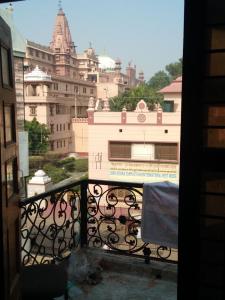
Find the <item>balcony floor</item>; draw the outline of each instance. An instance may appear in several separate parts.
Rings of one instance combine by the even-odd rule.
[[[177,274],[176,265],[172,265],[167,263],[157,262],[152,262],[147,266],[142,259],[118,255],[114,255],[110,253],[101,253],[101,254],[103,270],[102,274],[103,280],[96,285],[80,284],[76,284],[78,295],[69,299],[86,300],[133,300],[139,299],[140,300],[173,300],[177,299],[176,290],[177,289],[176,278]]]

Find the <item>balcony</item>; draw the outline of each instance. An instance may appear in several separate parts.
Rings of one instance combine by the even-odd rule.
[[[86,283],[77,284],[82,294],[80,298],[76,294],[76,299],[90,299],[166,299],[176,299],[176,280],[177,250],[168,248],[161,245],[156,245],[142,242],[140,234],[143,184],[90,180],[82,180],[31,198],[21,201],[21,232],[22,254],[22,264],[26,266],[30,265],[55,263],[59,261],[66,261],[73,250],[85,248],[84,252],[94,260],[101,257],[102,281],[95,285]]]

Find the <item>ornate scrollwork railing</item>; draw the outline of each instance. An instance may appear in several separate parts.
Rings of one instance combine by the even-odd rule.
[[[94,180],[89,180],[87,199],[87,245],[90,247],[96,247],[131,255],[135,254],[144,257],[147,263],[151,258],[163,260],[177,261],[177,250],[162,246],[143,242],[141,238],[141,224],[142,208],[143,186],[142,184],[133,183],[113,182]]]
[[[132,187],[120,186],[122,187],[110,187],[99,184],[89,184],[88,191],[87,207],[88,213],[88,221],[87,219],[88,227],[88,246],[101,247],[121,252],[127,252],[130,254],[138,252],[146,246],[144,242],[139,243],[137,238],[139,227],[141,222],[140,218],[141,214],[141,202],[138,198],[142,199],[142,194],[139,190]]]
[[[71,184],[25,200],[21,201],[21,225],[22,261],[24,265],[38,263],[49,263],[55,259],[62,259],[70,254],[71,250],[79,246],[96,247],[123,254],[138,255],[145,258],[147,263],[151,258],[162,260],[177,261],[177,250],[171,249],[160,245],[156,245],[143,242],[141,238],[141,219],[143,188],[142,184],[103,181],[97,180],[83,180]]]
[[[79,182],[35,196],[20,202],[21,212],[21,236],[22,258],[23,265],[41,263],[49,263],[56,258],[58,259],[62,259],[69,254],[71,249],[77,247],[79,242],[80,224],[80,182]]]

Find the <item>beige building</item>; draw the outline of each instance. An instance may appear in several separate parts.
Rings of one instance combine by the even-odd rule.
[[[141,70],[139,73],[139,77],[136,79],[136,66],[129,63],[126,69],[126,73],[122,73],[122,64],[119,58],[115,60],[110,57],[106,54],[97,56],[94,50],[91,46],[82,54],[78,54],[80,73],[82,77],[88,80],[96,83],[97,91],[97,98],[102,99],[114,97],[119,95],[130,89],[135,87],[144,81],[144,74]]]
[[[47,125],[50,131],[50,150],[56,153],[66,154],[71,153],[87,153],[87,136],[87,130],[80,128],[87,123],[87,110],[90,97],[94,97],[101,106],[101,99],[116,96],[144,81],[143,71],[140,75],[140,79],[136,79],[136,67],[129,65],[126,70],[126,74],[121,73],[121,62],[118,60],[115,61],[107,56],[97,56],[94,50],[91,46],[81,54],[77,54],[72,39],[67,19],[61,7],[57,14],[51,42],[49,46],[44,46],[34,42],[27,41],[26,48],[26,55],[24,63],[26,70],[24,79],[25,97],[25,118],[30,121],[35,117],[39,122]],[[76,143],[77,137],[82,138]]]
[[[179,179],[179,160],[180,138],[181,112],[181,78],[179,78],[160,91],[164,96],[165,102],[171,109],[164,112],[161,107],[157,107],[154,111],[149,111],[145,102],[142,100],[138,103],[135,111],[129,112],[124,109],[122,112],[113,112],[108,109],[101,111],[96,111],[94,100],[90,101],[88,112],[88,146],[89,168],[89,179],[113,180],[126,182],[155,182],[167,180],[178,184]]]
[[[50,131],[50,150],[56,153],[67,154],[75,151],[72,142],[72,118],[77,117],[86,117],[86,112],[90,96],[96,97],[96,84],[80,76],[79,69],[79,63],[73,42],[71,36],[67,20],[64,13],[61,8],[57,15],[52,40],[49,47],[40,45],[31,41],[27,41],[25,64],[26,70],[25,78],[24,82],[25,86],[25,118],[30,121],[35,117],[39,122],[47,125]]]
[[[181,113],[181,103],[182,83],[182,78],[181,76],[172,81],[171,84],[165,87],[159,91],[162,95],[163,93],[164,101],[163,110],[166,112],[177,112]]]

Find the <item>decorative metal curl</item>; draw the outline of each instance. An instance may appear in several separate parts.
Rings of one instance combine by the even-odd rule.
[[[104,184],[99,183],[88,186],[88,218],[88,228],[87,232],[88,238],[88,245],[91,247],[105,248],[122,253],[131,254],[137,254],[143,256],[148,263],[152,259],[168,260],[171,257],[172,249],[143,242],[138,233],[141,226],[142,192],[138,188],[123,185],[111,187]],[[156,251],[152,250],[156,247]],[[113,184],[111,181],[109,184]]]
[[[142,200],[142,193],[137,189],[130,187],[108,187],[100,184],[96,184],[92,186],[89,185],[88,192],[88,242],[89,246],[93,246],[93,237],[100,239],[102,244],[113,250],[130,254],[139,252],[145,245],[144,242],[137,238],[137,225],[140,225],[140,222],[132,212],[141,208],[139,206],[138,195]],[[120,197],[118,190],[124,192],[124,196]],[[94,227],[93,225],[93,214],[95,217]],[[93,203],[95,209],[94,214],[92,213],[93,209]],[[118,213],[123,210],[123,214]],[[122,233],[120,232],[122,227]]]
[[[142,193],[139,189],[135,188],[135,184],[126,186],[125,184],[111,187],[98,181],[90,180],[87,191],[87,208],[82,216],[87,215],[87,231],[87,243],[89,247],[94,247],[106,249],[130,255],[135,254],[142,256],[148,262],[152,259],[168,260],[172,258],[173,251],[169,248],[157,245],[146,243],[141,239],[139,234],[141,223]],[[83,200],[77,190],[83,182],[73,186],[57,189],[57,192],[53,191],[34,197],[35,199],[28,199],[21,203],[21,229],[22,251],[22,260],[23,264],[48,263],[54,261],[56,257],[62,259],[70,253],[71,249],[77,247],[80,241],[80,221],[81,217],[80,204]],[[177,252],[173,258],[176,261]],[[107,184],[113,184],[112,181]]]
[[[36,197],[36,200],[29,202],[29,198],[25,203],[21,203],[21,237],[22,259],[22,263],[25,265],[29,264],[50,263],[57,257],[58,259],[62,259],[70,253],[71,249],[77,247],[79,242],[80,222],[80,194],[72,189],[62,188],[60,192],[56,193],[52,191],[44,194],[44,196]]]
[[[171,255],[172,249],[164,246],[159,246],[157,249],[157,253],[158,257],[164,260],[168,259]]]

